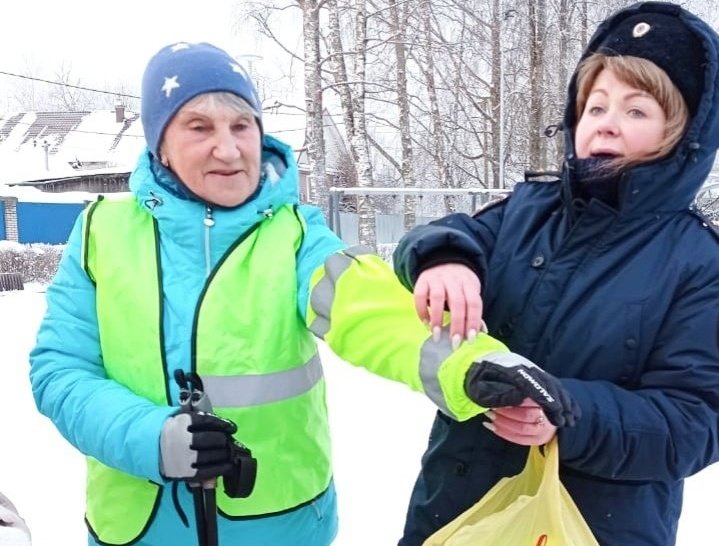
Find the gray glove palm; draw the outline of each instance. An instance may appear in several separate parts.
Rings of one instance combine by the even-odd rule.
[[[166,419],[161,433],[160,444],[160,455],[161,473],[165,478],[189,480],[201,482],[233,471],[233,449],[234,441],[232,436],[237,430],[236,425],[230,421],[219,417],[213,414],[200,411],[182,411]]]

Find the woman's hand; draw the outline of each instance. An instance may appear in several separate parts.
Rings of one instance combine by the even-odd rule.
[[[520,406],[496,408],[484,413],[491,421],[481,423],[498,436],[510,442],[525,446],[540,445],[546,444],[555,436],[557,428],[549,422],[541,408],[532,399],[526,398]]]
[[[483,306],[480,294],[481,286],[478,276],[468,267],[457,263],[449,263],[425,269],[419,276],[414,288],[414,298],[416,310],[421,320],[428,324],[432,330],[434,337],[438,339],[442,324],[443,312],[447,309],[450,314],[450,336],[453,346],[458,346],[463,338],[473,341],[479,330],[486,331],[482,318]]]

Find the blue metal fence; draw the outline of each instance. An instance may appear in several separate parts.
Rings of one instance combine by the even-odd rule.
[[[0,240],[6,239],[5,220],[4,218],[5,214],[5,209],[6,205],[4,200],[0,199]]]
[[[37,243],[60,244],[66,243],[77,216],[84,208],[85,204],[67,203],[49,203],[17,202],[17,209],[18,237],[20,243]]]

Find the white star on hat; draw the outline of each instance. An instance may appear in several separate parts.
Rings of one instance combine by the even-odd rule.
[[[180,50],[187,49],[191,46],[188,43],[184,42],[181,42],[177,43],[171,47],[172,52],[176,52]]]
[[[173,90],[180,87],[180,85],[177,81],[178,76],[176,75],[170,78],[166,77],[164,79],[164,83],[161,89],[165,94],[168,99]]]

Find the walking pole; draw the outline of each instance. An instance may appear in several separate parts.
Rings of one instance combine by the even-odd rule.
[[[195,512],[196,526],[199,546],[218,546],[216,490],[217,479],[213,478],[202,482],[187,482],[192,493]],[[232,498],[246,498],[252,493],[255,483],[257,471],[257,461],[247,447],[235,440],[230,447],[231,452],[232,470],[223,475],[225,493]],[[185,373],[179,369],[174,371],[174,377],[180,388],[180,399],[181,411],[191,412],[198,411],[212,413],[212,407],[209,398],[204,391],[204,387],[201,379],[196,372]]]
[[[196,526],[199,546],[218,546],[216,495],[216,478],[202,482],[189,482],[188,484],[193,496]],[[212,409],[209,399],[205,394],[203,385],[199,375],[193,372],[186,374],[179,369],[174,372],[175,379],[180,388],[180,404],[184,411],[192,412],[197,411],[204,411],[211,413]]]

